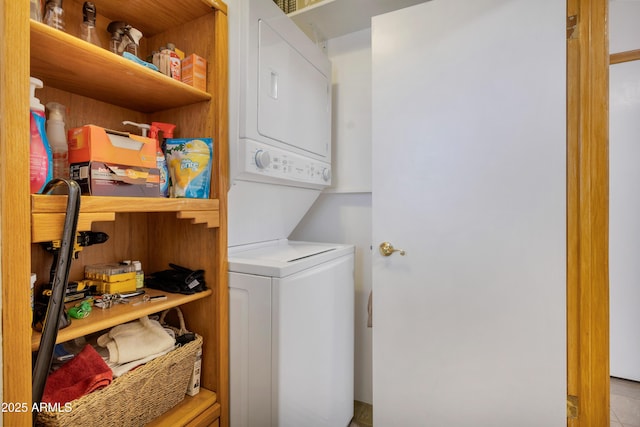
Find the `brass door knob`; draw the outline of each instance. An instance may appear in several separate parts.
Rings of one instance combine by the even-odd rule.
[[[379,247],[380,253],[384,256],[389,256],[393,254],[395,252],[399,252],[400,255],[403,256],[405,255],[405,251],[401,249],[395,249],[391,243],[387,242],[382,242]]]

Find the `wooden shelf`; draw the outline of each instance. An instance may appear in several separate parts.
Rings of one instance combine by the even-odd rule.
[[[324,0],[288,14],[288,15],[302,30],[312,40],[317,42],[326,40],[371,27],[371,17],[424,2],[428,0]]]
[[[211,421],[220,416],[220,406],[217,402],[217,397],[216,393],[206,389],[201,388],[199,393],[194,396],[186,396],[184,400],[173,408],[170,412],[164,414],[145,426],[150,427],[161,427],[165,426],[172,427],[192,425],[193,422],[199,425],[210,425]],[[196,422],[204,415],[208,417],[204,424],[198,424]]]
[[[210,100],[212,94],[197,89],[126,59],[107,50],[98,47],[66,33],[52,28],[36,21],[31,20],[31,75],[42,80],[47,87],[52,87],[90,98],[131,109],[148,113]]]
[[[81,212],[87,213],[92,212],[160,212],[202,211],[219,210],[219,200],[215,199],[164,198],[113,197],[99,196],[82,196],[81,201]],[[66,210],[67,196],[63,195],[43,195],[31,194],[32,213],[64,213]]]
[[[71,325],[58,332],[56,343],[60,343],[110,328],[119,324],[135,320],[147,315],[153,314],[170,308],[178,306],[210,296],[213,291],[209,289],[192,295],[173,294],[153,289],[145,289],[148,296],[167,295],[167,300],[144,302],[134,306],[137,301],[142,301],[142,296],[131,298],[131,302],[127,304],[117,304],[108,309],[94,307],[88,317],[83,319],[72,319]],[[35,352],[39,347],[41,334],[33,330],[31,341],[31,349]],[[71,307],[76,303],[70,303]]]
[[[175,212],[177,218],[191,221],[192,224],[205,224],[209,228],[218,228],[220,223],[219,200],[215,199],[156,198],[114,197],[82,196],[81,201],[81,208],[78,220],[77,231],[90,231],[94,222],[115,221],[117,213],[134,213]],[[31,242],[35,243],[56,240],[61,238],[66,215],[67,196],[47,195],[32,195],[31,232]]]

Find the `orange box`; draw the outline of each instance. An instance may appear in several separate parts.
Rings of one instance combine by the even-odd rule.
[[[122,165],[149,168],[156,168],[156,143],[154,139],[128,133],[112,131],[93,125],[87,125],[69,130],[68,134],[69,148],[68,155],[70,164],[93,162],[97,161]]]
[[[191,54],[182,60],[182,82],[188,84],[197,89],[204,91],[206,90],[207,63],[205,59],[195,54]]]

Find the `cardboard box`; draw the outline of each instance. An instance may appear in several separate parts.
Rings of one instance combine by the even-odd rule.
[[[182,60],[182,82],[186,83],[195,88],[206,92],[207,63],[205,59],[195,54],[191,54]]]
[[[92,161],[93,162],[75,163],[71,165],[71,178],[78,182],[83,194],[88,194],[96,196],[118,196],[141,197],[161,197],[160,190],[160,176],[159,169]]]
[[[82,127],[69,130],[68,134],[69,148],[69,161],[70,165],[81,163],[100,162],[145,168],[156,168],[156,143],[154,139],[128,133],[112,131],[93,125],[87,125]]]

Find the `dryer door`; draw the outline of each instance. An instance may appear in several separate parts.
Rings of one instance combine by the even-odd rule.
[[[262,136],[277,140],[303,154],[312,155],[318,159],[330,162],[331,116],[330,76],[325,75],[295,49],[265,21],[259,20],[259,58],[258,131]]]

